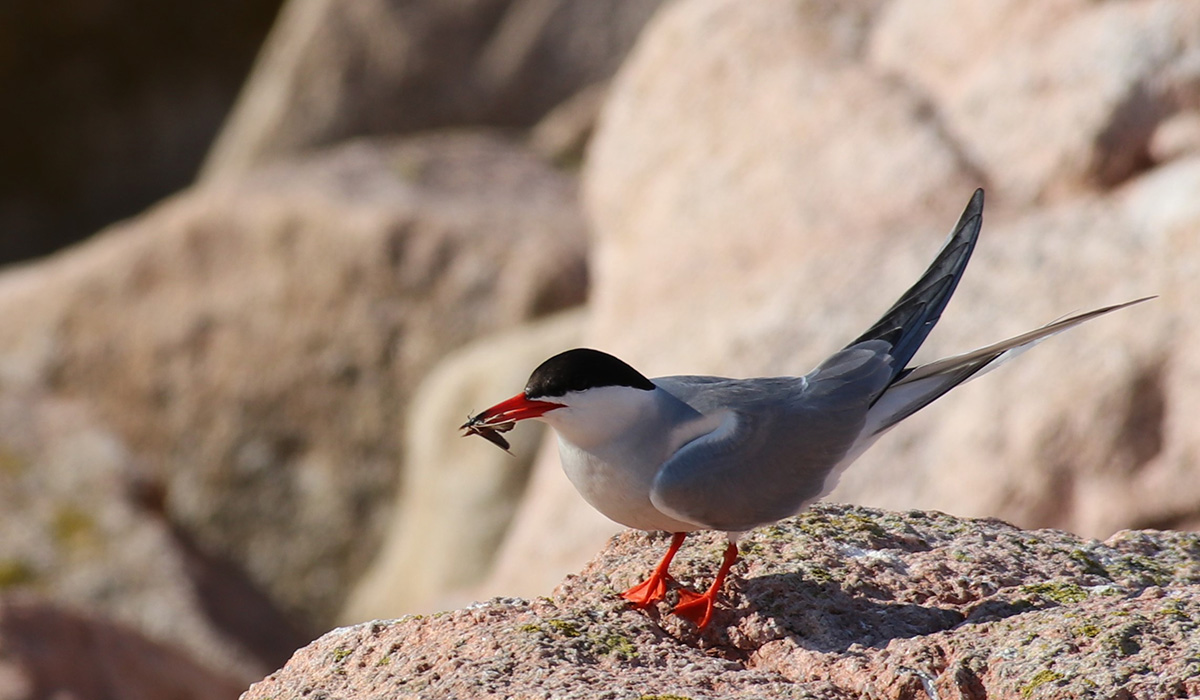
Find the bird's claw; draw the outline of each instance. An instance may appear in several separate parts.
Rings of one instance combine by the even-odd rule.
[[[710,623],[715,602],[715,596],[708,594],[698,594],[691,591],[686,592],[691,595],[686,597],[681,593],[681,601],[673,609],[671,613],[689,620],[695,624],[700,631],[704,630]]]
[[[655,574],[624,592],[620,596],[636,607],[643,608],[654,604],[664,599],[668,588],[668,584],[675,583],[675,579],[669,575],[659,575]]]
[[[715,595],[710,592],[701,594],[679,585],[678,589],[679,601],[670,612],[691,621],[701,630],[705,629],[710,622],[715,602]],[[654,575],[622,593],[620,596],[637,608],[649,607],[665,599],[670,584],[677,585],[677,581],[667,573],[666,575]]]

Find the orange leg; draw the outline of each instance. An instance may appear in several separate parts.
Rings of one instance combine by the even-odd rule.
[[[671,612],[694,622],[700,630],[705,629],[710,622],[716,598],[722,587],[726,577],[738,557],[738,549],[736,543],[730,542],[725,551],[723,561],[714,581],[707,591],[703,594],[692,594],[688,596],[681,596],[681,601]]]
[[[668,573],[669,565],[687,536],[687,532],[678,532],[673,534],[670,547],[649,578],[622,593],[622,597],[638,607],[645,607],[661,601],[665,597],[667,590],[667,585],[674,582],[674,578]]]

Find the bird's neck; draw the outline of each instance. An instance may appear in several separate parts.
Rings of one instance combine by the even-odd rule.
[[[631,436],[636,434],[660,413],[658,389],[648,391],[624,387],[600,387],[564,396],[565,407],[545,414],[543,418],[558,434],[560,438],[584,450],[593,451],[607,446],[626,444]]]

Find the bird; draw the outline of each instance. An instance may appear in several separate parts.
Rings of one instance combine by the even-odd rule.
[[[739,556],[738,538],[746,532],[796,514],[831,491],[842,471],[885,433],[955,387],[985,373],[1049,337],[1106,314],[1154,298],[1147,297],[1071,315],[1022,334],[962,354],[911,367],[910,362],[939,319],[965,271],[981,230],[984,192],[977,189],[927,271],[869,329],[803,376],[732,378],[709,376],[668,376],[651,379],[613,355],[590,348],[571,349],[547,359],[532,372],[522,392],[475,415],[459,428],[467,435],[480,435],[507,450],[507,442],[499,435],[525,420],[541,420],[556,432],[563,471],[585,500],[608,518],[629,528],[672,533],[670,546],[650,576],[620,595],[636,607],[647,607],[665,599],[670,589],[679,588],[679,600],[671,612],[693,622],[700,631],[708,626],[725,579]],[[702,594],[678,585],[668,568],[689,533],[703,530],[724,531],[728,543],[712,585]]]

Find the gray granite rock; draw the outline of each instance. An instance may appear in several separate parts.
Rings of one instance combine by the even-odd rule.
[[[965,698],[1182,697],[1200,694],[1200,536],[1190,533],[1127,530],[1101,543],[1054,530],[1025,531],[997,520],[968,520],[934,512],[893,512],[839,505],[821,505],[800,516],[749,533],[742,541],[744,554],[710,628],[699,635],[691,624],[669,614],[669,602],[647,611],[632,610],[616,593],[647,574],[667,545],[664,538],[625,531],[579,573],[568,577],[552,596],[533,600],[497,599],[449,612],[336,629],[297,653],[286,666],[250,688],[245,700],[324,693],[326,697],[743,698],[961,697]],[[724,538],[714,532],[691,538],[673,570],[683,584],[705,587],[715,567]]]

